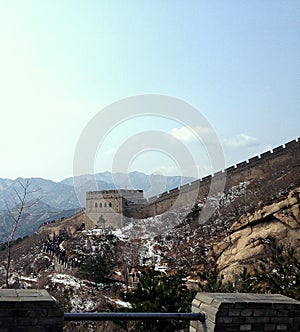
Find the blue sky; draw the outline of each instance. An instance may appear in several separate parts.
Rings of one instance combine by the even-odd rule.
[[[300,104],[300,1],[150,1],[8,1],[0,0],[0,37],[1,42],[0,65],[1,153],[0,178],[41,177],[59,180],[72,175],[74,152],[81,133],[89,121],[103,108],[123,98],[148,93],[172,96],[187,102],[201,112],[213,127],[223,146],[226,164],[230,165],[293,139],[299,136]],[[95,172],[111,169],[111,157],[121,143],[136,132],[136,124],[128,122],[127,129],[115,128],[96,157]],[[147,173],[158,170],[167,174],[175,174],[174,162],[159,153],[149,158],[147,153],[132,162],[130,170],[136,169]],[[186,134],[185,129],[174,123],[157,120],[152,124],[145,118],[140,120],[138,127],[140,131],[156,128],[169,133]],[[183,140],[193,154],[197,154],[196,147]],[[206,160],[203,164],[203,172],[210,170]]]

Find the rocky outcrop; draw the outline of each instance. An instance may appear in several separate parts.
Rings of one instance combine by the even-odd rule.
[[[251,271],[260,259],[266,255],[266,238],[273,237],[285,244],[289,244],[296,248],[296,255],[300,256],[300,186],[289,191],[286,197],[271,204],[262,206],[251,213],[247,213],[240,217],[239,220],[232,224],[229,235],[223,240],[212,248],[212,254],[224,279],[231,280],[238,276],[242,271],[243,267],[247,267]]]

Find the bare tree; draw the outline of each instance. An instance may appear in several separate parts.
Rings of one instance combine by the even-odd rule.
[[[38,201],[36,200],[27,201],[29,195],[36,191],[29,191],[30,181],[27,179],[24,183],[17,181],[21,188],[20,190],[14,189],[15,196],[13,199],[14,203],[12,207],[7,206],[7,211],[13,222],[13,226],[11,231],[8,237],[7,244],[7,261],[5,265],[6,274],[5,279],[6,287],[9,288],[9,280],[11,264],[11,252],[12,242],[14,239],[15,234],[19,225],[23,214],[26,209],[32,207]]]

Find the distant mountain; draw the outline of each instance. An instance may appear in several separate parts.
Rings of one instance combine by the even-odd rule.
[[[136,189],[143,190],[145,198],[158,195],[159,194],[195,180],[196,179],[191,177],[171,176],[164,176],[157,174],[148,175],[138,171],[134,171],[127,174],[123,173],[117,173],[113,174],[109,172],[99,173],[92,175],[84,175],[73,178],[68,178],[62,181],[61,183],[74,186],[74,181],[75,181],[78,192],[83,192],[85,198],[85,192],[91,190],[90,188],[94,188],[97,190],[124,189]]]
[[[112,186],[114,182],[113,175],[111,172],[105,171],[107,172],[98,173],[94,175],[82,175],[75,178],[79,181],[85,182],[87,181],[94,180],[94,178],[97,182]],[[74,184],[74,179],[72,176],[61,181],[61,183],[70,185],[71,186],[75,185]]]
[[[40,178],[32,178],[28,179],[30,183],[28,200],[32,200],[37,199],[42,202],[55,209],[59,210],[63,210],[80,207],[77,198],[73,187],[65,184],[44,179]],[[13,180],[0,179],[0,210],[6,210],[6,207],[13,207],[14,198],[16,197],[16,191],[20,193],[22,192],[22,188],[20,182],[24,184],[27,179],[17,178],[19,179]]]
[[[36,203],[29,208],[25,209],[16,232],[15,238],[22,237],[34,233],[38,229],[40,225],[46,221],[55,220],[61,219],[63,217],[67,217],[71,216],[80,210],[79,208],[75,208],[66,210],[59,210],[52,207],[46,204],[41,201],[37,201]],[[7,210],[3,211],[0,211],[0,243],[6,242],[12,230],[13,226],[13,220],[9,212]],[[16,209],[12,209],[10,213],[16,213]]]
[[[0,178],[0,191],[4,190],[10,186],[12,184],[13,180],[8,179],[4,179]]]
[[[175,176],[147,175],[141,172],[132,172],[128,174],[121,173],[113,174],[109,172],[105,172],[92,175],[83,175],[75,178],[71,177],[65,179],[60,182],[55,182],[47,179],[39,178],[31,178],[27,179],[19,178],[14,180],[8,179],[0,179],[0,242],[6,241],[10,228],[9,226],[11,222],[7,209],[13,209],[17,193],[22,193],[22,188],[21,184],[28,180],[30,184],[27,199],[31,201],[35,200],[39,201],[31,209],[24,212],[22,222],[16,235],[16,237],[24,236],[32,233],[44,222],[64,216],[69,216],[85,206],[85,196],[87,191],[96,190],[127,189],[136,189],[143,190],[145,198],[157,195],[163,192],[193,181],[194,178]],[[74,187],[74,181],[76,184],[76,191]]]

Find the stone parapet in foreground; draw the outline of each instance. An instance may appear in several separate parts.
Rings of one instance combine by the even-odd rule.
[[[197,321],[192,321],[190,327],[190,332],[235,331],[300,331],[300,302],[285,296],[276,294],[231,293],[198,293],[192,303],[192,311],[204,313],[206,317],[205,324]]]
[[[0,332],[62,332],[64,319],[64,314],[53,297],[49,295],[47,291],[43,290],[26,290],[4,289],[0,289]]]

